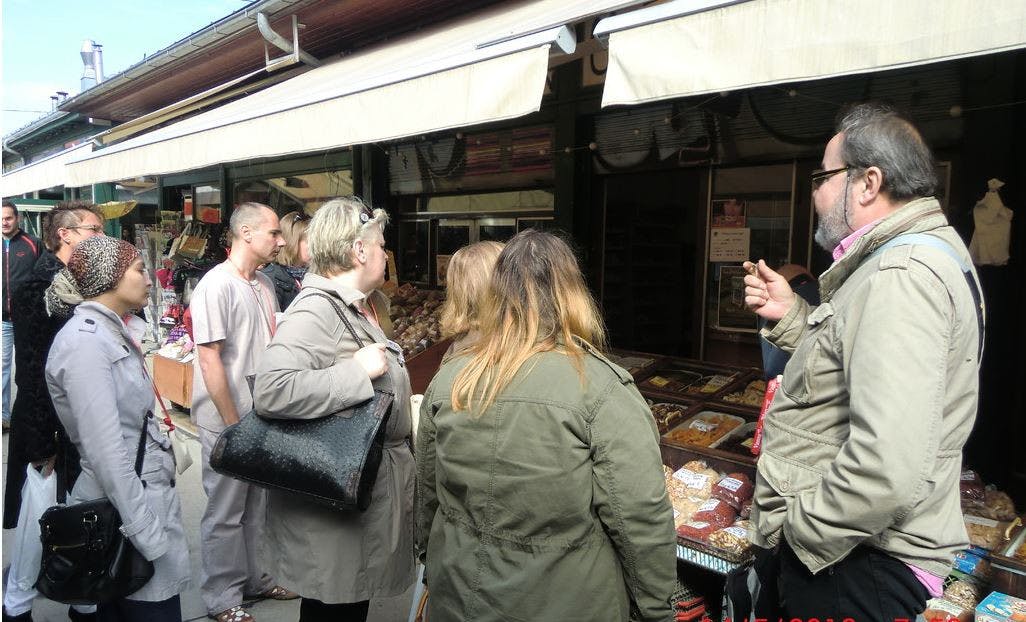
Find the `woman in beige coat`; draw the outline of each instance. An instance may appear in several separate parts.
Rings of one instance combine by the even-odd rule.
[[[285,492],[270,490],[267,525],[271,572],[301,595],[300,622],[366,620],[370,599],[400,595],[414,582],[413,523],[414,460],[408,441],[412,429],[409,408],[410,384],[400,349],[385,337],[373,307],[366,304],[367,296],[383,283],[386,260],[382,230],[388,218],[384,210],[371,210],[356,196],[332,200],[318,210],[306,231],[312,261],[301,292],[288,309],[259,365],[254,387],[255,411],[266,417],[308,419],[327,415],[371,399],[374,385],[389,387],[396,395],[386,428],[384,453],[368,509],[364,512],[338,512]],[[366,345],[360,349],[325,295],[334,298]]]

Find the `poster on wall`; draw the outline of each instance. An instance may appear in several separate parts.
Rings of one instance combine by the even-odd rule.
[[[737,330],[752,331],[756,330],[756,315],[745,307],[744,300],[744,277],[746,272],[742,266],[725,265],[720,267],[719,280],[717,314],[717,328],[724,330]]]
[[[734,198],[729,199],[713,200],[711,206],[712,226],[716,228],[735,227],[746,227],[747,206],[745,201]]]
[[[735,262],[744,261],[749,258],[751,235],[751,229],[743,227],[715,227],[710,230],[709,257],[709,262]]]

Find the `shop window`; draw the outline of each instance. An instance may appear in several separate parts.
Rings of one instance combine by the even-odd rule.
[[[397,144],[387,148],[390,193],[396,195],[447,193],[514,187],[550,185],[554,177],[553,164],[553,129],[547,125],[467,134],[460,132],[427,140]]]
[[[552,190],[525,190],[521,191],[427,197],[423,200],[424,206],[423,211],[432,212],[453,212],[482,213],[516,211],[552,210],[554,205],[554,196]]]
[[[221,194],[220,187],[209,185],[195,187],[192,200],[195,219],[201,222],[216,224],[221,222]]]
[[[478,233],[479,241],[489,241],[506,242],[517,233],[517,223],[516,219],[483,219],[478,221]]]
[[[473,231],[476,223],[472,220],[458,220],[444,219],[438,221],[437,229],[438,249],[436,256],[436,281],[439,286],[444,286],[446,282],[447,267],[452,255],[459,249],[471,243]]]
[[[517,218],[517,233],[530,229],[541,231],[550,231],[555,229],[555,220],[551,217],[536,217],[532,218]]]
[[[398,223],[398,251],[400,255],[399,262],[399,281],[426,284],[430,283],[430,221],[407,221]]]
[[[330,199],[353,194],[353,183],[350,169],[240,181],[234,185],[234,203],[257,202],[271,206],[280,216],[292,211],[302,211],[311,215],[322,205]]]
[[[763,259],[773,268],[791,262],[791,239],[793,211],[794,164],[789,164],[717,169],[712,172],[712,193],[708,208],[706,289],[705,358],[709,360],[746,360],[756,366],[759,362],[757,341],[755,335],[758,328],[757,316],[744,305],[743,261]]]

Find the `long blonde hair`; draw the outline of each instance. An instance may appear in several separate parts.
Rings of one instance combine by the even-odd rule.
[[[503,249],[503,244],[492,241],[484,241],[471,244],[460,249],[452,256],[447,269],[446,299],[440,313],[440,328],[443,337],[462,335],[480,328],[479,314],[482,301],[488,289],[497,259]]]
[[[296,210],[287,213],[280,218],[280,226],[285,245],[278,254],[276,262],[282,265],[293,267],[301,267],[302,263],[299,255],[300,245],[305,237],[310,218],[304,211]]]
[[[496,263],[488,295],[484,298],[480,314],[480,338],[470,351],[471,359],[455,378],[451,394],[454,410],[469,410],[474,417],[483,414],[510,383],[523,365],[534,354],[556,350],[563,352],[568,356],[584,382],[583,365],[585,350],[578,339],[601,349],[605,348],[605,329],[597,307],[586,285],[572,250],[563,240],[549,233],[528,230],[518,234],[507,243]]]

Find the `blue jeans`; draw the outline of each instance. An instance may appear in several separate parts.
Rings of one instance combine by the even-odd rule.
[[[2,413],[3,421],[9,423],[11,418],[11,369],[13,361],[14,337],[13,323],[8,321],[2,321],[2,328],[3,355],[2,364],[2,378],[3,382],[2,395],[3,404],[2,407]]]

